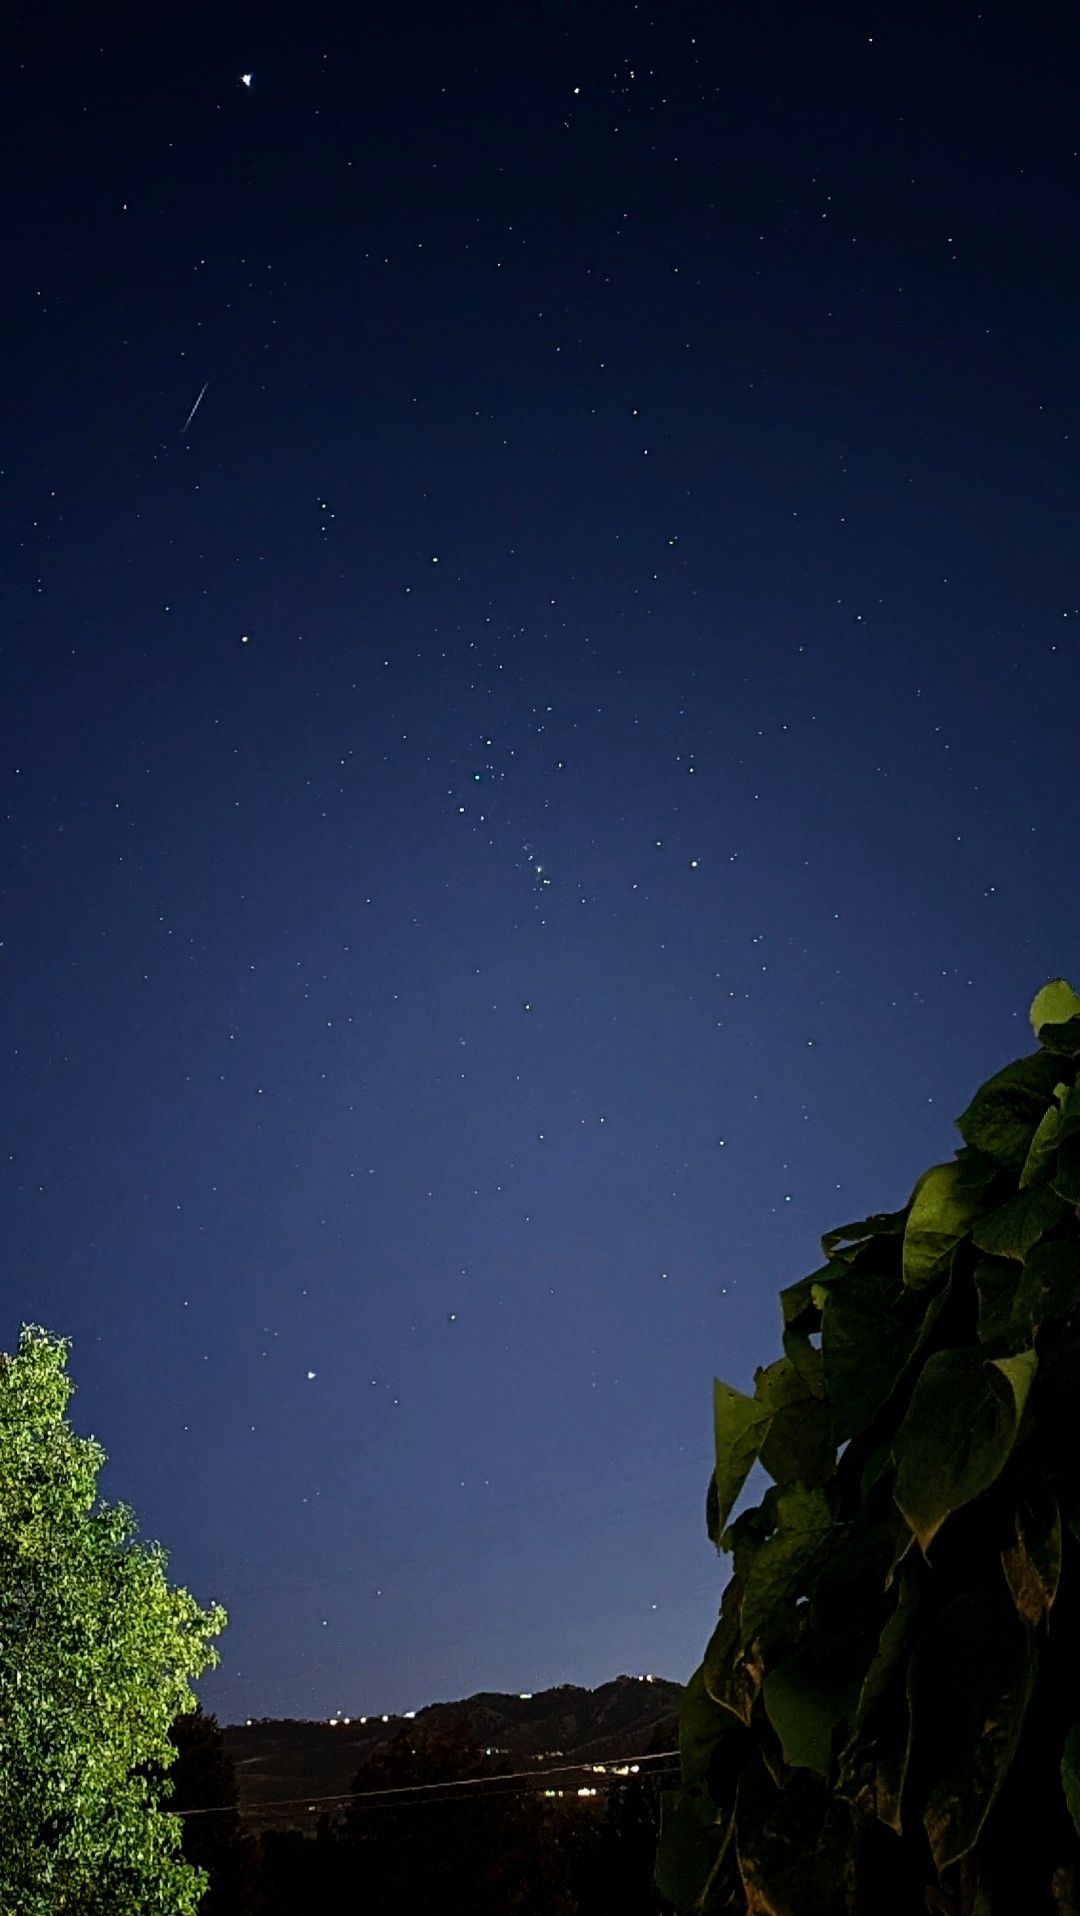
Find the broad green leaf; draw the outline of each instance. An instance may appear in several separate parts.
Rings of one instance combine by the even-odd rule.
[[[1018,1613],[1024,1622],[1036,1627],[1048,1615],[1056,1597],[1061,1571],[1062,1549],[1062,1524],[1057,1499],[1045,1481],[1035,1478],[1014,1513],[1014,1535],[1001,1554],[1007,1583]]]
[[[1021,1190],[1038,1184],[1049,1175],[1049,1168],[1054,1163],[1062,1131],[1062,1114],[1057,1105],[1051,1105],[1045,1112],[1036,1129],[1020,1174],[1019,1182]],[[1055,1090],[1055,1096],[1063,1089],[1059,1085]]]
[[[679,1721],[679,1747],[683,1786],[709,1782],[717,1753],[724,1747],[729,1750],[742,1747],[744,1732],[731,1713],[716,1702],[706,1689],[703,1664],[692,1675],[682,1696]]]
[[[817,1398],[824,1406],[827,1402],[819,1332],[809,1332],[798,1325],[789,1326],[784,1329],[782,1340],[784,1354],[802,1379],[810,1395]],[[816,1334],[818,1339],[817,1344],[812,1340]],[[820,1312],[814,1314],[820,1320]],[[831,1431],[831,1417],[829,1427]]]
[[[899,1309],[906,1299],[901,1285],[850,1274],[828,1290],[822,1314],[822,1349],[826,1387],[833,1410],[835,1442],[841,1443],[865,1429],[891,1394],[919,1336],[920,1320],[904,1322]]]
[[[808,1313],[812,1313],[812,1288],[814,1280],[813,1276],[807,1276],[794,1283],[781,1289],[779,1296],[784,1327],[799,1321]]]
[[[724,1589],[719,1619],[707,1646],[700,1673],[706,1694],[745,1725],[749,1725],[753,1706],[759,1693],[763,1674],[763,1666],[757,1651],[744,1647],[741,1620],[742,1581],[738,1575],[733,1575]]]
[[[796,1484],[777,1491],[777,1529],[760,1546],[749,1568],[742,1605],[742,1629],[745,1642],[750,1643],[783,1626],[797,1597],[804,1594],[809,1573],[818,1564],[834,1530],[832,1513],[823,1489]]]
[[[1075,1017],[1064,1023],[1045,1025],[1039,1031],[1039,1041],[1047,1055],[1055,1056],[1072,1060],[1080,1058],[1080,1018]]]
[[[769,1407],[716,1379],[714,1383],[714,1422],[716,1457],[715,1478],[717,1501],[716,1527],[722,1531],[764,1441],[771,1415]]]
[[[912,1197],[903,1241],[903,1280],[910,1288],[921,1288],[948,1268],[956,1246],[968,1233],[980,1210],[978,1194],[962,1188],[958,1166],[952,1162],[931,1167],[919,1180]]]
[[[924,1553],[950,1514],[983,1492],[996,1480],[1012,1451],[1038,1360],[1033,1350],[1011,1357],[985,1360],[977,1347],[936,1352],[928,1359],[914,1387],[907,1411],[892,1448],[896,1467],[895,1500]]]
[[[1080,1239],[1075,1237],[1038,1244],[1027,1255],[1019,1281],[1014,1311],[1015,1321],[1024,1327],[1035,1326],[1055,1317],[1066,1317],[1080,1308]]]
[[[1036,1038],[1044,1025],[1061,1025],[1080,1015],[1080,998],[1065,979],[1057,979],[1051,981],[1037,993],[1030,1007],[1029,1016]]]
[[[846,1275],[847,1264],[837,1259],[833,1259],[795,1283],[781,1290],[780,1296],[783,1324],[787,1326],[798,1321],[813,1309],[813,1294],[818,1287],[827,1285]]]
[[[974,1281],[978,1299],[978,1337],[982,1344],[1010,1344],[1013,1340],[1013,1316],[1021,1274],[1011,1261],[984,1259],[977,1264],[974,1271]]]
[[[851,1723],[852,1743],[863,1730],[871,1713],[884,1695],[895,1672],[905,1663],[914,1640],[921,1613],[919,1580],[912,1566],[907,1563],[893,1583],[894,1598],[892,1608],[880,1632],[877,1647],[863,1676]]]
[[[915,1343],[910,1356],[906,1361],[897,1381],[896,1392],[903,1392],[906,1386],[922,1369],[925,1351],[932,1339],[939,1319],[948,1308],[952,1295],[952,1282],[951,1278],[931,1295],[923,1311]]]
[[[807,1394],[806,1384],[790,1361],[784,1356],[765,1366],[759,1366],[754,1373],[755,1399],[773,1416],[793,1403],[802,1402]]]
[[[664,1893],[681,1911],[704,1908],[712,1880],[731,1835],[739,1772],[745,1759],[746,1733],[728,1711],[718,1706],[705,1689],[703,1666],[694,1673],[684,1693],[680,1712],[679,1739],[682,1789],[664,1795],[657,1879]]]
[[[764,1761],[749,1764],[740,1789],[734,1841],[742,1889],[740,1901],[727,1900],[716,1909],[745,1911],[747,1916],[837,1916],[837,1912],[853,1908],[854,1873],[849,1814],[844,1806],[832,1801],[820,1778],[804,1768],[785,1774],[778,1788]]]
[[[854,1739],[841,1755],[837,1766],[836,1793],[857,1807],[863,1816],[874,1818],[899,1835],[901,1830],[900,1811],[907,1757],[908,1710],[906,1700],[891,1733],[876,1733]]]
[[[959,1170],[961,1187],[975,1191],[984,1191],[1003,1176],[1003,1168],[997,1160],[986,1152],[963,1145],[957,1149],[955,1157]]]
[[[715,1812],[709,1817],[708,1801],[703,1791],[662,1791],[660,1836],[654,1879],[659,1892],[680,1914],[703,1910],[730,1839],[733,1820],[730,1813],[724,1817]]]
[[[940,1873],[971,1850],[1011,1765],[1035,1678],[1038,1655],[1032,1631],[1022,1624],[1004,1594],[976,1589],[954,1598],[929,1627],[912,1660],[909,1687],[912,1715],[912,1774],[919,1777],[925,1794],[923,1820],[934,1861]]]
[[[877,1520],[863,1512],[855,1522],[836,1523],[827,1554],[815,1575],[809,1610],[809,1630],[823,1651],[838,1647],[858,1662],[861,1645],[869,1656],[876,1635],[884,1602],[884,1580],[891,1558],[895,1533],[907,1529],[891,1502]]]
[[[734,1575],[744,1583],[751,1565],[760,1547],[775,1531],[777,1520],[777,1503],[780,1493],[776,1485],[770,1485],[757,1505],[745,1509],[728,1526],[721,1538],[721,1547],[732,1555]]]
[[[883,1744],[877,1751],[876,1782],[877,1815],[880,1821],[899,1835],[901,1831],[901,1805],[907,1766],[907,1749],[898,1744],[892,1747]]]
[[[886,1589],[891,1589],[897,1572],[903,1570],[910,1562],[917,1550],[917,1539],[904,1520],[896,1536],[893,1557],[885,1581]]]
[[[875,1214],[865,1220],[837,1227],[824,1235],[821,1240],[823,1254],[831,1261],[849,1262],[856,1249],[872,1237],[902,1235],[906,1213],[902,1210],[897,1212]]]
[[[809,1605],[799,1607],[800,1637],[766,1675],[762,1692],[765,1710],[782,1742],[785,1762],[826,1773],[833,1729],[851,1715],[858,1697],[861,1674],[874,1647],[883,1606],[891,1600],[882,1593],[896,1528],[907,1530],[894,1509],[885,1522],[834,1528],[825,1558],[814,1572]]]
[[[1080,1723],[1076,1723],[1068,1734],[1061,1759],[1060,1773],[1067,1806],[1076,1831],[1080,1836]]]
[[[1072,1058],[1080,1056],[1080,1001],[1070,985],[1064,980],[1055,980],[1043,988],[1033,1002],[1030,1014],[1032,1024],[1041,1045],[1051,1053]]]
[[[706,1529],[710,1540],[719,1551],[721,1547],[722,1526],[719,1513],[719,1500],[714,1469],[710,1476],[706,1500]]]
[[[780,1296],[783,1324],[782,1340],[784,1353],[803,1377],[807,1387],[816,1395],[824,1397],[825,1389],[819,1346],[821,1317],[820,1309],[814,1298],[817,1278],[819,1274],[815,1273],[782,1290]],[[837,1264],[836,1273],[841,1274],[846,1267]]]
[[[766,1713],[780,1740],[785,1762],[794,1767],[806,1767],[826,1776],[829,1768],[834,1730],[849,1716],[857,1693],[857,1684],[836,1657],[826,1659],[815,1656],[812,1650],[797,1651],[766,1674],[761,1692]]]
[[[972,1232],[973,1244],[990,1255],[1022,1260],[1032,1246],[1060,1223],[1068,1213],[1069,1207],[1053,1189],[1043,1185],[1031,1190],[1023,1191],[1003,1206],[978,1220]]]
[[[921,1579],[916,1565],[905,1561],[891,1587],[896,1592],[895,1605],[882,1628],[875,1653],[868,1664],[852,1720],[852,1730],[847,1745],[839,1754],[836,1786],[839,1794],[899,1834],[900,1811],[910,1740],[910,1714],[906,1678],[911,1653],[922,1624]]]
[[[755,1396],[771,1412],[769,1425],[760,1447],[760,1461],[779,1486],[798,1481],[809,1483],[820,1481],[830,1473],[835,1461],[835,1447],[832,1441],[832,1413],[823,1393],[821,1353],[810,1348],[798,1367],[787,1356],[755,1374]],[[818,1389],[811,1389],[806,1376],[816,1369]]]
[[[1027,1157],[1033,1135],[1052,1098],[1054,1087],[1060,1076],[1060,1063],[1047,1052],[1038,1052],[1012,1062],[981,1087],[956,1122],[966,1144],[988,1153],[1002,1164],[1019,1171]]]

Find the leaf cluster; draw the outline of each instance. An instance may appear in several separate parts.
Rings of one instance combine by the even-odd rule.
[[[929,1168],[903,1207],[826,1233],[821,1268],[781,1291],[783,1356],[756,1372],[752,1396],[717,1381],[714,1405],[716,1458],[705,1511],[710,1538],[733,1562],[715,1630],[686,1692],[681,1721],[682,1788],[666,1794],[656,1881],[678,1910],[804,1916],[841,1912],[999,1916],[1005,1911],[1080,1913],[1080,1082],[1080,996],[1054,980],[1030,1007],[1039,1049],[1006,1066],[978,1090],[957,1122],[963,1142],[952,1161]],[[755,1462],[773,1479],[759,1505],[731,1516]]]
[[[196,1707],[190,1681],[218,1659],[210,1641],[226,1622],[220,1609],[203,1610],[187,1591],[169,1586],[163,1549],[138,1541],[135,1517],[129,1508],[97,1501],[97,1480],[105,1455],[96,1441],[74,1434],[65,1415],[72,1387],[66,1373],[67,1343],[25,1326],[17,1354],[0,1356],[0,1910],[40,1916],[63,1910],[87,1916],[188,1916],[195,1911],[206,1879],[179,1856],[180,1826],[161,1806],[170,1788],[165,1773],[177,1754],[169,1730],[176,1716]]]

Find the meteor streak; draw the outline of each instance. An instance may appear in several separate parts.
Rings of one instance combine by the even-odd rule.
[[[180,437],[185,435],[196,413],[208,387],[209,382],[205,381],[182,427]]]

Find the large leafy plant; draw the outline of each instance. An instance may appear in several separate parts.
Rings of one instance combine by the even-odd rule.
[[[964,1143],[951,1162],[927,1170],[904,1207],[825,1234],[823,1267],[782,1291],[783,1357],[756,1372],[753,1396],[715,1384],[716,1464],[706,1503],[709,1536],[733,1561],[716,1628],[685,1696],[681,1722],[681,1788],[665,1795],[657,1882],[679,1911],[754,1912],[758,1916],[916,1916],[1080,1915],[1080,1045],[1080,997],[1060,979],[1042,989],[1030,1009],[1039,1049],[1006,1066],[978,1091],[957,1123]],[[774,1480],[757,1507],[731,1514],[755,1461]]]

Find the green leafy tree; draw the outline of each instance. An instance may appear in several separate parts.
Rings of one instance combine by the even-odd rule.
[[[180,1857],[180,1823],[161,1806],[171,1786],[164,1774],[177,1753],[168,1733],[175,1717],[196,1704],[189,1682],[218,1660],[210,1641],[226,1623],[221,1609],[202,1610],[188,1592],[168,1586],[163,1549],[137,1541],[132,1510],[98,1501],[97,1479],[106,1457],[97,1442],[74,1434],[65,1415],[73,1386],[66,1372],[68,1343],[24,1326],[17,1355],[0,1355],[0,1911],[9,1916],[194,1916],[206,1879]]]
[[[924,1916],[1080,1916],[1080,997],[1062,980],[1041,990],[1030,1011],[1040,1049],[1009,1064],[979,1090],[957,1122],[964,1143],[951,1162],[927,1170],[904,1207],[825,1234],[823,1267],[781,1292],[784,1356],[756,1373],[752,1397],[718,1382],[715,1388],[716,1465],[706,1501],[709,1536],[734,1564],[711,1641],[685,1695],[680,1725],[682,1788],[665,1795],[656,1880],[680,1912],[754,1912],[756,1916]],[[758,1505],[731,1519],[751,1467],[759,1461],[773,1481]]]

